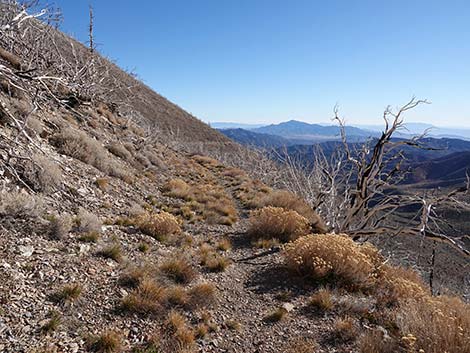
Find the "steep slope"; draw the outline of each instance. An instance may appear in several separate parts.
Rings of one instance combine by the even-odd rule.
[[[104,74],[118,89],[112,92],[91,72],[82,82],[65,73],[59,84],[43,78],[59,74],[59,66],[40,60],[33,76],[18,69],[29,56],[15,47],[15,56],[2,45],[0,75],[0,352],[103,352],[115,353],[259,352],[379,352],[423,349],[427,352],[464,352],[470,342],[469,308],[456,298],[432,297],[415,272],[393,266],[369,244],[357,245],[349,237],[330,234],[310,235],[327,231],[318,214],[304,201],[286,191],[278,191],[250,177],[246,171],[227,166],[207,156],[187,152],[193,137],[218,147],[230,147],[220,135],[189,118],[185,113],[140,85],[129,89],[129,94],[156,100],[131,106],[125,87],[133,80]],[[436,283],[449,279],[465,280],[464,259],[437,276]],[[172,134],[174,116],[190,126]],[[113,70],[95,54],[83,52],[85,58],[102,62],[98,67]],[[151,106],[158,101],[155,109],[170,109],[154,121]],[[424,240],[421,256],[430,256],[432,246]],[[54,48],[46,47],[39,56],[55,56]],[[56,60],[73,65],[75,58]],[[425,308],[418,312],[409,309],[417,306]],[[281,248],[279,242],[289,243]]]

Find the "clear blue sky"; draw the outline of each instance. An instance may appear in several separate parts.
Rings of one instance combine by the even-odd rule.
[[[380,123],[381,112],[387,104],[396,106],[408,100],[412,95],[432,101],[432,105],[422,107],[409,115],[409,120],[430,122],[439,125],[470,125],[470,1],[402,0],[385,1],[325,0],[143,0],[139,1],[109,0],[55,0],[65,16],[63,29],[83,41],[87,40],[88,4],[92,3],[95,10],[95,39],[103,53],[116,60],[120,66],[135,70],[144,81],[158,92],[205,121],[230,121],[264,123],[296,119],[311,122],[328,122],[336,102],[350,123]]]

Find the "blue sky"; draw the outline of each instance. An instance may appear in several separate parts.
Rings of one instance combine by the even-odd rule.
[[[260,123],[277,122],[294,119],[310,122],[328,122],[336,103],[350,123],[381,123],[381,113],[386,105],[398,106],[414,95],[433,102],[409,114],[409,121],[422,121],[439,125],[470,126],[470,1],[398,0],[388,1],[247,0],[147,0],[135,1],[113,0],[55,0],[64,13],[63,30],[83,41],[87,40],[88,4],[93,4],[95,11],[95,41],[100,44],[100,51],[112,58],[122,67],[135,70],[141,79],[161,94],[205,121],[231,121]]]

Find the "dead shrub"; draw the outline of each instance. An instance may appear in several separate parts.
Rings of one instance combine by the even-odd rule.
[[[303,216],[308,219],[312,226],[312,233],[326,233],[327,229],[326,226],[319,216],[310,206],[306,201],[294,194],[286,190],[276,190],[267,194],[259,201],[260,207],[272,206],[275,207],[281,207],[285,209],[292,210]]]
[[[289,242],[309,233],[310,229],[308,220],[294,211],[276,207],[269,206],[251,212],[249,220],[250,223],[248,233],[253,239],[277,239],[283,242]]]
[[[89,137],[85,132],[70,128],[66,128],[51,138],[51,142],[58,148],[59,152],[79,160],[93,166],[99,170],[109,175],[121,178],[127,177],[127,174],[116,162],[111,159],[109,154],[99,141]]]
[[[286,265],[292,270],[300,274],[306,275],[314,279],[327,279],[331,277],[335,280],[339,280],[343,284],[357,288],[367,288],[374,284],[377,277],[376,271],[381,264],[381,258],[378,254],[378,250],[372,251],[368,244],[365,253],[362,251],[364,246],[356,244],[352,239],[345,235],[322,234],[320,235],[309,235],[298,239],[294,242],[286,245],[284,253]]]
[[[278,322],[284,320],[288,313],[286,309],[284,308],[277,308],[265,316],[263,320],[266,322],[273,323]]]
[[[25,162],[21,173],[23,178],[33,190],[48,193],[58,189],[62,182],[62,173],[58,165],[45,157],[38,155],[34,155],[31,160]]]
[[[22,69],[21,60],[19,57],[8,51],[0,47],[0,58],[8,62],[11,66],[17,70],[21,70]]]
[[[128,162],[130,162],[133,160],[132,155],[122,144],[116,143],[111,143],[111,144],[107,146],[108,151],[115,155],[116,156]]]
[[[159,267],[160,271],[168,278],[177,283],[184,284],[188,284],[197,277],[197,273],[188,259],[180,255],[172,258],[163,262]]]
[[[63,214],[61,215],[53,216],[53,217],[50,221],[49,225],[49,229],[50,235],[52,239],[59,240],[66,236],[71,230],[72,228],[72,221],[71,217],[67,214]]]
[[[160,241],[168,241],[171,236],[179,235],[181,233],[181,229],[178,221],[176,217],[169,213],[163,211],[159,213],[147,213],[137,216],[134,220],[136,226],[141,232],[154,238]]]
[[[78,230],[82,233],[101,233],[102,229],[102,223],[97,216],[90,212],[84,209],[80,209],[78,214],[77,217],[77,222],[79,226]]]
[[[23,191],[12,191],[10,192],[0,192],[0,215],[4,217],[21,218],[34,218],[38,217],[42,214],[44,205],[43,200],[37,196],[31,195]]]

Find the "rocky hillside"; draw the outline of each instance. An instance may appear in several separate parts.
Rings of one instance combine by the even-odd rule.
[[[371,244],[356,244],[346,235],[328,234],[328,228],[306,202],[286,191],[276,190],[251,176],[247,171],[226,165],[206,155],[194,153],[198,145],[227,149],[232,143],[88,49],[33,19],[30,24],[39,31],[47,28],[46,43],[35,60],[26,54],[33,41],[18,43],[33,32],[23,32],[12,15],[5,20],[19,32],[1,32],[0,61],[0,351],[5,352],[333,352],[468,352],[470,325],[469,307],[456,297],[432,295],[415,271],[394,265]],[[74,70],[59,71],[80,63],[86,75],[79,79]],[[57,43],[63,48],[62,57],[52,60]],[[459,262],[455,271],[461,274],[463,265]],[[85,60],[96,64],[83,67]]]

